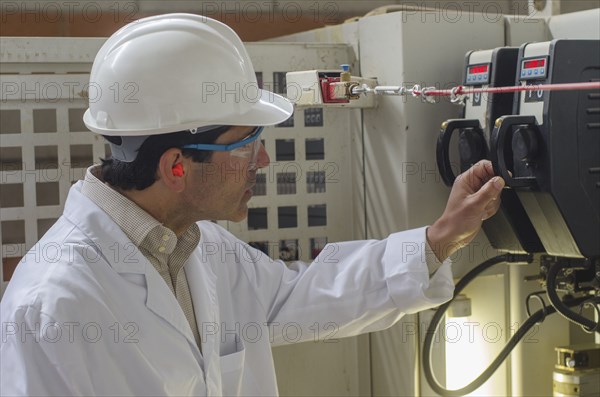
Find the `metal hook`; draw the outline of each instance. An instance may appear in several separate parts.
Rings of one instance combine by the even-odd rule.
[[[410,89],[411,94],[413,97],[417,97],[420,96],[421,92],[421,88],[420,85],[416,84]]]
[[[461,105],[465,105],[466,95],[458,93],[463,90],[461,89],[464,87],[460,86],[456,86],[451,89],[451,92],[450,97],[451,103],[457,103]]]
[[[429,96],[428,92],[437,89],[434,87],[426,87],[421,90],[421,97],[424,98],[425,101],[429,103],[436,103],[435,97],[431,96]]]

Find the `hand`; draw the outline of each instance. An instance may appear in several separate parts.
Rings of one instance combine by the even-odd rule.
[[[444,213],[434,224],[427,229],[427,239],[436,256],[441,262],[458,250],[471,242],[481,227],[482,221],[488,219],[496,213],[500,205],[500,195],[505,184],[504,180],[500,177],[494,177],[493,167],[490,161],[482,160],[457,177],[452,188]]]

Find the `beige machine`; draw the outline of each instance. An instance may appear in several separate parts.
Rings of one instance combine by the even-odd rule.
[[[470,50],[489,49],[505,46],[519,46],[526,42],[541,42],[556,38],[598,38],[600,10],[561,15],[546,10],[548,17],[499,16],[495,22],[483,15],[470,15],[469,28],[466,20],[435,22],[414,11],[396,12],[362,19],[355,22],[286,37],[280,40],[312,42],[344,42],[353,46],[359,61],[352,69],[353,80],[359,81],[360,77],[376,78],[379,87],[412,86],[447,88],[458,85],[462,80],[464,57]],[[363,153],[364,200],[358,202],[366,217],[366,230],[355,238],[380,238],[395,230],[431,223],[442,211],[448,192],[437,175],[435,159],[435,143],[441,121],[459,117],[460,108],[443,99],[433,105],[409,96],[381,95],[375,108],[363,105],[361,126],[363,139],[356,143]],[[449,389],[459,389],[478,376],[498,354],[504,345],[528,317],[525,302],[527,297],[543,288],[539,284],[540,263],[537,254],[531,264],[519,266],[499,266],[485,273],[464,290],[465,296],[453,313],[468,313],[469,317],[447,317],[432,351],[432,358],[437,378]],[[556,314],[531,329],[502,366],[472,395],[551,395],[553,391],[559,395],[566,386],[555,386],[585,380],[594,369],[562,375],[554,375],[554,390],[552,378],[555,346],[594,343],[594,335],[587,333]],[[371,335],[369,341],[370,379],[372,395],[435,395],[419,371],[421,344],[431,313],[426,312],[405,319],[390,330]],[[459,278],[481,262],[497,253],[483,233],[473,243],[454,256],[454,273]],[[576,390],[591,390],[597,394],[594,384],[587,382],[585,387]],[[476,31],[477,35],[465,34],[465,30]],[[322,107],[340,106],[321,102]],[[591,310],[586,316],[593,318],[595,313]]]
[[[553,388],[554,396],[558,397],[569,396],[597,396],[600,388],[600,344],[583,345],[556,347],[556,359],[555,370],[553,374]]]

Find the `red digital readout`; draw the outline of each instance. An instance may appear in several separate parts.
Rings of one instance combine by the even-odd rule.
[[[479,66],[474,66],[469,68],[469,74],[473,74],[486,73],[488,72],[488,65],[477,65]]]
[[[534,59],[536,60],[525,61],[524,64],[523,68],[526,69],[544,67],[545,65],[545,59]]]

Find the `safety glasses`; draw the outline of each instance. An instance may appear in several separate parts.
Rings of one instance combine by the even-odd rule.
[[[211,151],[228,151],[231,157],[250,159],[250,163],[255,165],[256,163],[261,144],[259,138],[264,128],[265,127],[257,127],[245,138],[237,142],[229,144],[190,144],[182,146],[182,149],[189,149]]]

